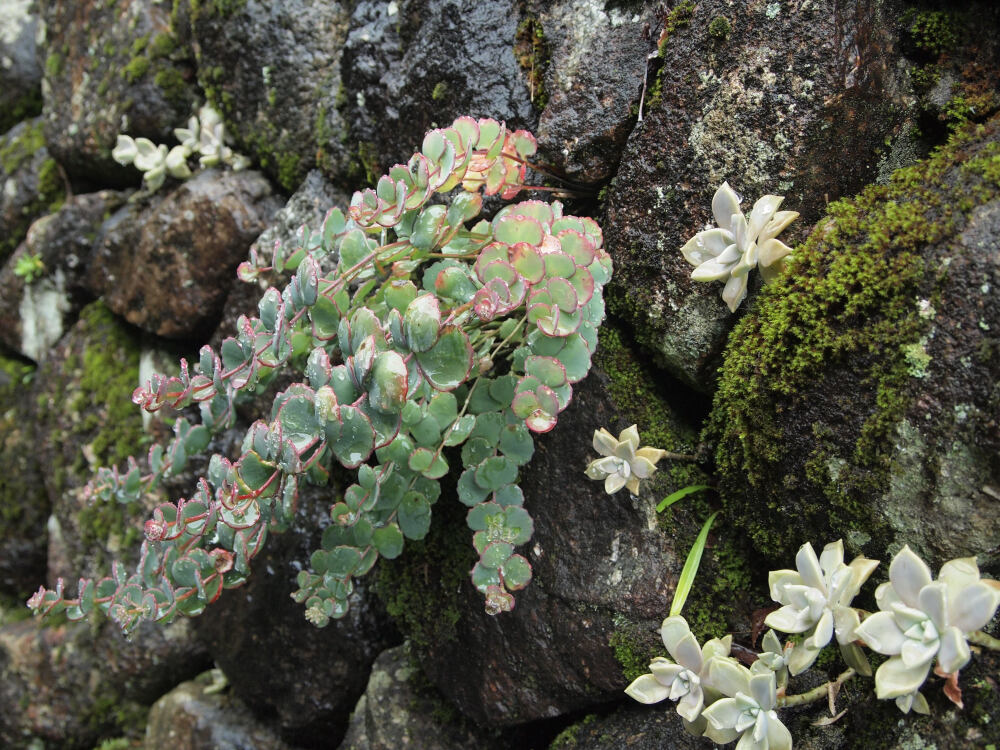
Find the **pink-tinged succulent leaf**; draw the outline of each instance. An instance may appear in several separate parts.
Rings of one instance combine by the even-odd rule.
[[[438,301],[435,295],[428,293],[417,296],[407,307],[403,319],[403,331],[406,337],[409,348],[416,352],[425,352],[431,349],[438,340],[441,323],[441,314]]]
[[[367,460],[374,448],[375,433],[370,421],[359,408],[351,406],[339,406],[338,411],[338,421],[327,423],[327,435],[331,449],[338,460],[345,468],[356,468]],[[331,436],[331,425],[338,425],[335,436]]]
[[[522,242],[514,244],[510,251],[510,262],[519,274],[529,284],[537,284],[544,278],[545,274],[544,256],[534,247],[527,243]]]
[[[507,214],[500,217],[494,224],[494,236],[497,241],[512,245],[523,242],[536,247],[541,244],[545,233],[540,222],[536,219],[528,216]]]
[[[467,334],[459,328],[445,327],[441,332],[436,343],[429,350],[418,352],[415,356],[421,371],[433,388],[443,391],[452,390],[466,380],[473,366],[474,353]]]

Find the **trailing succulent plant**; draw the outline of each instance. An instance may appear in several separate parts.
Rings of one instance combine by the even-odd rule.
[[[206,449],[211,432],[233,424],[235,403],[246,392],[264,388],[283,367],[299,370],[303,378],[276,395],[270,414],[251,425],[236,461],[215,454],[191,497],[156,507],[146,524],[138,569],[130,574],[119,562],[104,580],[81,580],[75,597],[68,597],[61,579],[53,591],[41,587],[28,604],[43,616],[63,612],[72,620],[102,609],[129,632],[141,619],[168,622],[179,614],[198,615],[226,589],[244,584],[270,532],[285,530],[294,514],[301,482],[327,483],[334,462],[356,473],[356,479],[331,508],[332,521],[292,597],[306,606],[306,618],[319,627],[346,614],[354,579],[370,570],[379,557],[398,557],[406,540],[425,537],[443,477],[454,470],[479,558],[470,576],[491,614],[510,610],[533,574],[528,560],[513,550],[530,539],[534,527],[516,480],[534,453],[533,433],[552,429],[573,395],[573,385],[587,375],[604,313],[602,290],[613,270],[598,225],[589,218],[563,215],[561,204],[529,200],[502,208],[489,220],[479,218],[485,194],[511,199],[523,189],[527,160],[535,151],[535,138],[493,120],[461,117],[449,128],[430,131],[408,164],[396,165],[371,189],[355,193],[347,213],[332,208],[319,231],[302,230],[297,248],[278,247],[267,261],[253,249],[238,273],[247,282],[269,271],[295,271],[285,289],[268,288],[259,302],[257,317],[240,317],[237,336],[224,340],[218,351],[203,346],[193,371],[183,359],[178,376],[155,375],[132,399],[148,411],[200,404],[201,425],[177,418],[173,441],[149,450],[147,473],[132,459],[124,469],[100,469],[88,489],[95,500],[129,502],[183,468],[187,455]],[[431,201],[458,188],[448,204]]]
[[[135,139],[123,134],[118,135],[116,144],[111,156],[122,165],[132,165],[143,172],[143,181],[146,188],[151,194],[162,186],[167,175],[182,180],[193,176],[188,160],[196,155],[201,167],[212,167],[224,162],[236,170],[245,169],[249,164],[248,158],[234,152],[226,143],[224,125],[219,114],[210,105],[203,105],[196,116],[190,117],[187,128],[178,128],[173,131],[180,144],[169,148],[162,144],[158,145],[146,138]]]

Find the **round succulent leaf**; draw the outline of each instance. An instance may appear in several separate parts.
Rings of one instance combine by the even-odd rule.
[[[327,352],[321,347],[316,347],[311,351],[307,361],[304,373],[309,382],[310,387],[317,389],[329,383],[332,373],[332,366]]]
[[[341,546],[330,550],[318,550],[312,554],[311,559],[312,568],[317,574],[324,575],[328,574],[336,578],[344,579],[352,575],[360,561],[361,555],[358,549],[346,546]]]
[[[526,587],[532,578],[532,569],[530,564],[527,559],[522,556],[517,554],[513,554],[503,563],[500,569],[506,588],[513,591],[520,590]]]
[[[497,218],[494,222],[494,238],[498,241],[511,246],[523,242],[533,246],[541,246],[545,233],[543,227],[537,219],[528,216],[513,214],[506,214]]]
[[[434,279],[433,290],[438,296],[456,301],[462,305],[472,299],[476,292],[477,288],[465,266],[453,265],[442,268]]]
[[[248,451],[242,455],[235,467],[239,479],[243,487],[250,492],[258,492],[270,480],[275,471],[275,467],[273,463],[263,461],[255,451]]]
[[[463,466],[478,466],[483,460],[496,454],[496,443],[492,443],[481,437],[472,437],[466,441],[462,448],[461,454]]]
[[[576,265],[571,256],[558,251],[545,254],[543,257],[545,263],[546,277],[550,279],[555,278],[569,278],[576,272]]]
[[[480,563],[487,568],[498,569],[504,564],[513,553],[514,546],[504,541],[499,541],[488,544],[481,554]]]
[[[389,559],[395,559],[402,551],[404,544],[404,538],[399,526],[395,523],[391,523],[375,529],[372,538],[372,543],[382,557]]]
[[[595,281],[593,276],[587,268],[578,267],[575,272],[568,280],[573,287],[577,298],[577,308],[583,306],[590,302],[594,295],[596,287]]]
[[[422,420],[410,428],[410,433],[414,440],[421,446],[435,448],[441,442],[441,432],[437,420],[430,416],[425,416]]]
[[[321,427],[316,418],[314,401],[311,394],[289,398],[281,407],[277,416],[282,428],[282,434],[285,440],[290,440],[294,445],[296,450],[300,451],[319,437]]]
[[[545,228],[550,227],[555,218],[552,204],[545,201],[535,200],[527,200],[504,207],[498,214],[526,216],[535,219]]]
[[[525,425],[532,431],[538,433],[544,433],[549,431],[554,428],[557,422],[557,418],[554,414],[548,413],[540,409],[525,418]]]
[[[503,416],[498,412],[494,411],[480,414],[476,416],[476,424],[471,433],[469,438],[484,438],[491,446],[496,446],[499,442],[501,430],[504,424]]]
[[[561,386],[556,387],[552,389],[557,399],[559,412],[565,409],[568,405],[572,398],[572,388],[568,383]]]
[[[372,407],[366,398],[357,403],[359,408],[369,420],[375,433],[375,448],[379,449],[389,444],[396,436],[401,428],[402,423],[400,414],[384,413]]]
[[[365,551],[355,570],[354,575],[359,577],[365,575],[371,570],[378,558],[378,551],[372,546]],[[346,614],[348,609],[346,601],[339,615],[335,612],[335,616],[342,616]]]
[[[597,287],[603,287],[611,278],[613,265],[610,256],[605,254],[599,256],[587,269],[593,277]]]
[[[596,257],[596,248],[592,240],[582,233],[575,230],[562,230],[556,236],[561,247],[561,251],[571,257],[577,266],[585,267],[590,265]]]
[[[411,302],[417,297],[418,291],[413,282],[407,279],[392,279],[384,286],[384,300],[388,307],[403,313]]]
[[[457,400],[453,392],[438,392],[432,397],[427,406],[427,412],[429,416],[433,417],[436,421],[440,431],[447,429],[457,417],[458,412],[457,405]]]
[[[499,279],[505,282],[508,287],[515,283],[519,277],[518,273],[512,265],[505,260],[498,260],[485,265],[482,269],[481,279],[484,284],[488,284],[491,279]]]
[[[356,353],[364,341],[370,338],[377,343],[375,349],[384,349],[384,332],[379,319],[374,312],[363,306],[354,312],[350,319],[350,351],[345,353]]]
[[[444,442],[445,446],[454,446],[461,445],[468,437],[475,425],[476,417],[472,414],[465,414],[453,423],[451,428],[445,437]]]
[[[322,229],[322,243],[325,250],[329,251],[334,249],[334,241],[347,230],[347,218],[339,208],[333,207],[327,212]]]
[[[259,318],[266,331],[273,332],[278,322],[279,318],[283,318],[283,304],[281,293],[273,287],[269,287],[264,293],[258,303],[258,312]]]
[[[430,467],[434,457],[434,453],[428,448],[421,447],[415,449],[408,458],[407,465],[412,471],[419,472],[423,472]]]
[[[341,406],[338,410],[339,434],[330,444],[331,449],[338,460],[345,468],[354,469],[369,458],[374,448],[375,433],[370,421],[359,408],[351,406]]]
[[[507,375],[500,376],[488,384],[490,397],[500,405],[499,409],[505,409],[510,406],[514,396],[517,382],[517,377],[508,373]]]
[[[457,483],[457,493],[460,501],[467,506],[476,506],[484,500],[490,494],[489,490],[481,486],[476,482],[475,477],[476,467],[468,467],[461,475]]]
[[[518,464],[504,456],[495,456],[484,459],[476,468],[475,481],[482,487],[494,491],[507,484],[513,483],[517,479]]]
[[[338,250],[339,255],[338,266],[338,272],[342,274],[362,262],[371,254],[375,247],[374,241],[370,240],[361,229],[352,229],[344,234],[340,242]]]
[[[317,263],[312,256],[306,255],[296,270],[295,277],[300,294],[301,300],[301,306],[309,307],[315,304],[318,298],[319,268]]]
[[[534,451],[534,443],[530,433],[523,423],[505,425],[500,434],[500,449],[504,455],[518,465],[524,465],[531,461]]]
[[[476,531],[486,531],[490,529],[494,529],[501,528],[506,519],[503,508],[492,502],[481,502],[473,507],[467,514],[467,525],[472,529]],[[494,533],[495,541],[501,538]]]
[[[473,584],[478,590],[483,591],[492,586],[500,586],[500,577],[499,570],[487,567],[477,562],[472,571],[471,576]]]
[[[536,378],[539,382],[552,388],[564,385],[567,379],[565,369],[561,362],[555,358],[535,355],[526,357],[524,367],[526,375]]]
[[[522,506],[524,502],[524,496],[522,491],[517,484],[511,484],[500,488],[494,493],[492,501],[503,507],[514,506]]]
[[[510,251],[510,262],[519,275],[529,284],[538,284],[545,276],[545,266],[543,257],[536,248],[526,243],[517,243]]]
[[[403,331],[410,349],[416,352],[424,352],[430,350],[438,340],[441,323],[441,314],[439,305],[436,295],[426,293],[416,297],[406,308],[403,318]]]
[[[518,392],[512,402],[511,409],[515,415],[522,419],[527,419],[540,410],[540,404],[538,399],[534,392],[529,390]]]
[[[332,368],[329,384],[334,391],[337,401],[342,404],[351,404],[357,400],[359,394],[345,365],[337,365]]]
[[[408,384],[408,373],[406,364],[403,358],[399,353],[390,350],[381,352],[375,356],[371,371],[371,378],[369,387],[368,398],[370,405],[377,410],[386,414],[395,414],[400,412],[407,400]]]
[[[402,532],[406,538],[414,540],[424,539],[429,530],[431,519],[431,505],[427,498],[418,492],[411,491],[405,495],[399,505],[397,513],[397,522]]]
[[[221,521],[226,525],[233,529],[246,529],[255,526],[260,519],[260,508],[257,500],[251,499],[250,501],[240,504],[233,508],[228,508],[223,505],[219,509],[219,516]]]
[[[443,235],[449,228],[447,221],[447,208],[441,204],[427,205],[421,212],[414,223],[412,232],[409,237],[409,243],[419,250],[430,251],[438,244]]]
[[[533,521],[529,513],[522,506],[510,506],[503,509],[504,520],[503,527],[503,539],[517,546],[530,540],[534,532]]]
[[[548,280],[547,285],[548,290],[553,302],[557,305],[562,312],[575,312],[579,307],[577,292],[574,286],[569,280],[561,278],[553,278]]]
[[[390,443],[379,450],[378,456],[380,461],[385,462],[392,462],[399,465],[406,465],[415,447],[413,442],[406,434],[398,434]]]
[[[467,413],[475,415],[498,410],[504,407],[490,396],[488,386],[492,383],[492,379],[480,377],[479,380],[479,386],[473,390],[468,400],[467,407]]]
[[[460,328],[450,327],[443,328],[437,341],[429,350],[420,352],[415,355],[422,372],[432,387],[440,391],[452,390],[466,380],[472,368],[474,357],[474,353],[468,337]]]

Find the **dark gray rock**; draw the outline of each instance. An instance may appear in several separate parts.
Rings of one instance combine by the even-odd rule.
[[[215,692],[209,672],[193,680],[182,683],[158,700],[150,710],[146,727],[144,747],[148,750],[160,750],[168,747],[174,750],[243,750],[248,747],[257,750],[293,750],[271,727],[264,723],[227,691]]]
[[[82,284],[97,232],[106,216],[125,201],[125,195],[114,190],[96,193],[70,197],[56,212],[40,218],[32,224],[25,240],[4,268],[0,269],[0,342],[29,358],[39,362],[71,325],[79,311],[90,297]],[[39,275],[30,281],[14,272],[21,258],[37,259],[43,265]]]
[[[338,750],[377,750],[384,748],[414,747],[424,750],[464,750],[468,748],[487,750],[498,746],[495,738],[463,721],[423,679],[406,644],[383,652],[374,662],[365,692],[358,702],[351,719],[347,734]]]
[[[3,189],[0,193],[0,264],[4,263],[24,238],[31,223],[37,218],[54,210],[60,205],[65,195],[65,187],[59,165],[51,157],[45,145],[41,117],[20,123],[0,137],[0,181]]]
[[[138,184],[139,172],[113,162],[110,153],[120,132],[166,144],[173,138],[172,130],[186,124],[197,100],[192,52],[183,39],[183,31],[175,28],[169,4],[146,0],[133,0],[112,4],[88,0],[41,0],[40,9],[46,32],[43,92],[46,141],[53,155],[73,177],[103,185]]]
[[[41,112],[41,85],[42,73],[37,54],[36,39],[39,23],[37,9],[31,0],[0,0],[0,132],[5,131],[20,121],[36,116]]]
[[[206,339],[219,318],[229,290],[235,282],[235,268],[243,260],[252,241],[265,228],[280,204],[262,174],[252,171],[237,172],[214,170],[203,171],[168,194],[149,196],[144,203],[123,207],[104,224],[89,271],[88,284],[94,294],[103,295],[108,306],[129,322],[155,334],[170,338]]]
[[[516,61],[513,50],[518,24],[517,3],[506,1],[465,6],[450,0],[414,0],[387,4],[363,0],[355,5],[342,58],[343,96],[339,108],[347,133],[346,143],[340,144],[335,130],[329,141],[318,144],[330,154],[342,154],[333,161],[353,163],[363,168],[353,179],[374,182],[394,164],[404,162],[419,148],[425,132],[434,127],[448,127],[457,116],[488,117],[505,121],[509,127],[533,129],[537,120],[530,99],[526,75]]]
[[[251,156],[256,164],[290,193],[296,190],[303,177],[316,164],[317,148],[327,147],[327,138],[338,144],[343,131],[338,121],[335,100],[340,87],[340,55],[347,31],[349,10],[340,3],[321,0],[298,0],[276,3],[263,0],[226,4],[201,3],[192,15],[192,26],[199,62],[199,79],[210,100],[217,106],[242,152]]]
[[[676,377],[697,388],[710,392],[726,336],[735,319],[721,299],[721,283],[694,283],[680,249],[710,219],[714,191],[726,180],[744,199],[745,211],[763,194],[785,195],[784,209],[800,211],[801,216],[781,237],[790,247],[804,236],[829,199],[852,194],[878,177],[879,158],[887,144],[911,127],[914,115],[894,33],[892,3],[813,4],[790,6],[761,2],[739,5],[715,1],[678,5],[659,26],[670,30],[651,75],[643,121],[632,132],[608,202],[605,224],[607,246],[616,261],[616,275],[609,289],[610,308],[635,326],[638,337]]]
[[[532,6],[536,11],[538,28],[531,63],[545,68],[543,95],[547,102],[539,120],[537,133],[541,158],[574,180],[590,184],[603,182],[614,176],[627,138],[633,127],[647,65],[647,55],[655,49],[656,3],[641,3],[616,6],[591,0],[568,0],[560,3],[537,3]]]
[[[24,750],[43,745],[74,750],[90,750],[102,737],[141,736],[147,708],[170,687],[208,668],[207,653],[191,640],[187,623],[181,621],[166,629],[144,623],[129,642],[122,637],[116,625],[105,621],[96,631],[88,622],[42,626],[36,619],[0,626],[0,744],[13,750]]]
[[[745,528],[761,550],[788,561],[805,540],[821,545],[843,536],[848,547],[884,561],[906,542],[935,569],[951,558],[978,555],[982,565],[997,566],[1000,546],[1000,460],[1000,353],[995,332],[1000,328],[1000,245],[1000,194],[992,177],[1000,135],[1000,121],[995,117],[928,161],[897,175],[888,186],[873,186],[848,203],[838,206],[799,250],[801,258],[787,276],[761,296],[758,307],[737,329],[726,357],[709,432],[717,444],[720,490],[731,518]]]

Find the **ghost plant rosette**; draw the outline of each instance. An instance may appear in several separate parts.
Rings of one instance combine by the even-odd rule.
[[[639,480],[649,478],[656,470],[655,464],[668,452],[652,447],[639,447],[640,439],[636,424],[621,432],[617,439],[604,428],[594,431],[593,447],[602,457],[591,462],[587,467],[585,473],[591,479],[605,481],[605,491],[609,494],[613,494],[625,486],[634,496],[638,494]]]
[[[749,271],[759,265],[765,282],[772,281],[780,272],[791,249],[775,238],[800,215],[796,211],[777,211],[784,196],[765,195],[755,203],[748,220],[740,209],[741,199],[725,181],[713,196],[712,209],[718,227],[711,227],[696,234],[681,250],[686,260],[696,268],[692,273],[692,280],[707,282],[721,280],[726,282],[722,295],[731,312],[735,311],[746,295]]]
[[[849,604],[880,562],[858,556],[849,565],[845,565],[842,539],[826,546],[818,559],[809,542],[801,547],[796,556],[797,571],[787,570],[770,571],[769,584],[771,598],[784,606],[768,615],[764,624],[786,633],[803,633],[807,636],[793,648],[787,659],[787,665],[792,676],[807,670],[835,634],[846,662],[861,674],[870,676],[871,668],[855,641],[855,630],[860,622],[859,614]]]
[[[881,699],[894,699],[904,712],[912,707],[936,657],[935,673],[950,680],[951,690],[946,684],[946,694],[961,707],[960,694],[954,681],[958,671],[972,659],[967,639],[991,620],[1000,602],[1000,584],[995,580],[981,579],[975,558],[961,558],[943,564],[937,581],[932,580],[930,568],[906,545],[891,562],[888,581],[876,589],[876,600],[881,611],[868,617],[856,629],[856,635],[874,650],[892,657],[880,666],[875,674],[876,694]]]

